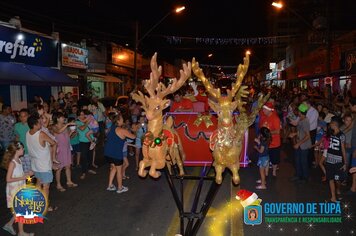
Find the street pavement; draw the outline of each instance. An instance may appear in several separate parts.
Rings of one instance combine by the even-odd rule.
[[[134,170],[134,162],[131,156],[128,172],[130,179],[124,181],[124,185],[129,187],[129,191],[121,194],[106,191],[109,165],[105,163],[102,154],[102,147],[98,147],[97,154],[97,162],[99,166],[97,175],[88,175],[84,181],[79,179],[80,169],[73,169],[73,180],[80,185],[76,188],[71,188],[64,192],[57,191],[54,182],[51,186],[50,198],[51,204],[58,206],[58,210],[47,214],[44,224],[26,225],[25,230],[43,236],[57,235],[74,236],[106,235],[139,236],[173,236],[179,232],[179,215],[169,187],[164,175],[157,179],[138,177]],[[267,202],[323,202],[329,198],[329,187],[320,181],[320,170],[311,168],[311,180],[305,184],[290,183],[287,179],[295,174],[291,159],[291,148],[285,144],[281,156],[282,156],[277,178],[268,177],[268,190],[255,190],[258,171],[256,165],[256,154],[249,145],[249,156],[252,162],[249,167],[240,169],[241,186],[232,186],[230,173],[227,174],[197,235],[205,236],[226,235],[304,235],[356,235],[356,197],[345,196],[342,201],[342,206],[348,205],[347,209],[343,209],[343,224],[315,224],[311,225],[304,223],[295,224],[289,223],[268,225],[265,221],[260,225],[250,226],[243,223],[242,214],[243,210],[239,202],[235,199],[236,193],[239,189],[246,189],[257,194],[263,204]],[[11,216],[9,211],[6,207],[5,192],[5,170],[0,173],[1,182],[0,209],[0,224],[4,225]],[[192,203],[197,185],[197,181],[184,181],[184,200],[185,211],[189,211]],[[186,167],[186,173],[194,175],[200,175],[201,167]],[[204,183],[200,200],[203,200],[210,185],[209,181]],[[4,231],[0,229],[0,235],[11,235]],[[351,217],[347,219],[345,212],[349,212]],[[343,188],[343,192],[347,190],[348,186]],[[175,181],[177,188],[180,182]],[[250,135],[251,142],[254,135]],[[200,203],[197,210],[200,210]]]

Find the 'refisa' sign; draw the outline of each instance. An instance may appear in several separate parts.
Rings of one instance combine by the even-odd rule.
[[[19,30],[3,26],[0,26],[0,61],[15,62],[33,65],[49,67],[57,67],[58,61],[58,41],[54,40],[34,34],[19,31]]]

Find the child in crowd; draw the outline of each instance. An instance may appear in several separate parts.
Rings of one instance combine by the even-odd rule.
[[[138,170],[139,166],[140,155],[142,155],[142,140],[144,136],[147,131],[147,126],[146,117],[143,115],[142,114],[139,118],[138,127],[136,134],[135,145],[135,156],[136,170]]]
[[[260,132],[259,136],[255,139],[256,145],[253,147],[257,150],[258,154],[258,161],[257,165],[259,166],[259,170],[261,179],[256,181],[259,185],[255,188],[257,189],[266,189],[266,176],[268,172],[269,164],[269,162],[268,147],[271,140],[271,133],[269,129],[265,127],[260,128]]]
[[[89,131],[86,134],[86,136],[90,141],[91,139],[90,150],[92,150],[95,148],[96,144],[96,139],[95,135],[99,132],[99,125],[97,121],[95,119],[93,115],[90,111],[86,110],[85,109],[86,120],[85,118],[85,123],[89,123],[88,124]],[[93,159],[94,161],[94,156]]]
[[[24,145],[20,142],[14,142],[9,145],[5,151],[3,160],[2,165],[7,170],[6,179],[7,184],[6,185],[6,189],[7,207],[12,209],[13,205],[13,200],[14,196],[20,188],[26,186],[26,179],[32,175],[33,175],[33,172],[24,173],[22,166],[22,162],[21,162],[20,158],[24,153]],[[14,214],[10,221],[5,224],[2,228],[6,231],[13,235],[16,235],[16,232],[13,227],[16,215]],[[22,236],[33,236],[33,233],[28,233],[24,232],[23,223],[18,222],[18,229],[19,231],[17,235]]]
[[[98,135],[99,135],[99,124],[97,120],[98,116],[97,111],[97,107],[95,104],[91,104],[91,112],[88,113],[87,118],[89,121],[88,125],[89,129],[89,131],[86,135],[88,139],[91,140],[90,148],[88,149],[93,150],[92,166],[95,168],[99,168],[98,167],[95,163],[95,159],[96,155],[95,149]],[[90,135],[91,139],[89,138],[88,138]]]
[[[321,141],[323,137],[325,132],[326,132],[327,126],[326,122],[324,121],[325,115],[325,113],[321,112],[320,111],[318,119],[316,135],[315,142],[312,147],[314,147],[315,164],[315,167],[319,165],[320,161],[321,158],[323,153],[322,154],[321,146],[322,142]]]
[[[126,169],[128,168],[129,164],[127,156],[128,144],[127,139],[127,137],[123,147],[123,159],[122,174],[122,178],[123,180],[128,179],[129,179],[129,176],[126,175]]]
[[[41,127],[41,131],[42,131],[50,137],[53,141],[57,142],[55,137],[50,130],[49,119],[45,114],[42,114],[40,117]],[[61,163],[57,160],[57,147],[55,146],[51,146],[50,149],[51,153],[52,161],[55,165],[53,165],[53,169],[55,170],[59,167],[56,166]]]
[[[75,131],[71,134],[70,139],[71,149],[73,161],[72,160],[73,166],[80,167],[80,159],[79,136],[77,131],[76,130],[77,127],[75,126],[70,126],[69,128]],[[73,117],[68,118],[68,123],[75,122],[76,119]]]
[[[133,145],[134,143],[134,139],[127,138],[126,140],[127,144],[128,144],[127,149],[129,156],[133,156],[134,154],[134,149]],[[127,129],[131,131],[133,130],[134,124],[131,123],[130,119],[126,119],[125,122],[126,123],[122,126],[126,129]]]
[[[340,189],[340,183],[345,179],[346,175],[346,164],[347,160],[346,159],[345,140],[345,136],[340,129],[342,123],[341,118],[335,116],[331,118],[330,127],[331,131],[330,142],[326,155],[326,161],[325,165],[326,173],[326,177],[329,182],[330,191],[331,193],[331,197],[330,202],[336,202],[340,199],[336,196],[341,194]]]
[[[325,164],[324,164],[326,156],[327,156],[327,151],[329,147],[330,141],[331,131],[330,126],[328,129],[328,126],[325,133],[324,131],[324,133],[321,140],[315,145],[319,145],[320,155],[319,161],[318,164],[323,173],[322,179],[322,183],[326,181],[326,175]]]

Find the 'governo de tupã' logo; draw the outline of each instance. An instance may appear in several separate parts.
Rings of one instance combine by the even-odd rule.
[[[13,198],[13,202],[12,207],[14,214],[16,214],[16,222],[20,222],[26,224],[32,224],[43,223],[45,217],[44,216],[47,211],[47,205],[48,201],[43,193],[33,185],[27,185],[24,187],[19,189]]]
[[[236,199],[240,200],[241,205],[244,207],[244,223],[248,225],[258,225],[262,223],[262,206],[260,205],[262,201],[263,200],[259,199],[256,193],[253,193],[247,190],[239,190],[236,195]]]

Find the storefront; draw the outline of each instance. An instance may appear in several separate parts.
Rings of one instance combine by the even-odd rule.
[[[116,97],[120,94],[124,94],[124,89],[122,75],[127,71],[121,71],[119,67],[112,64],[113,63],[108,63],[108,54],[111,53],[111,49],[108,50],[107,44],[102,42],[103,43],[96,43],[88,47],[89,51],[88,67],[86,77],[87,95],[96,95],[100,97]]]
[[[112,75],[117,77],[123,81],[119,89],[114,91],[115,95],[126,95],[133,90],[135,86],[134,81],[135,64],[134,61],[134,51],[128,49],[116,44],[111,43],[110,47],[111,51],[111,61],[107,62],[106,68],[107,72],[112,74]],[[137,53],[137,63],[136,65],[138,73],[142,68],[142,55]]]
[[[355,97],[356,95],[356,49],[354,49],[347,51],[345,54],[345,76],[347,76],[351,84],[351,92],[353,97]]]
[[[86,85],[85,81],[86,71],[88,67],[88,51],[86,48],[68,44],[64,43],[61,43],[61,71],[65,73],[70,77],[78,81],[78,87],[64,87],[61,89],[65,92],[71,92],[75,96],[79,97],[80,93],[83,93],[86,89]]]
[[[68,86],[76,86],[76,82],[65,74],[58,70],[58,41],[50,37],[44,36],[39,33],[30,31],[25,29],[18,30],[7,26],[0,25],[0,95],[3,99],[5,104],[9,104],[14,110],[18,110],[22,108],[27,107],[27,103],[31,101],[35,95],[41,96],[45,100],[49,99],[52,94],[51,92],[53,87]]]

